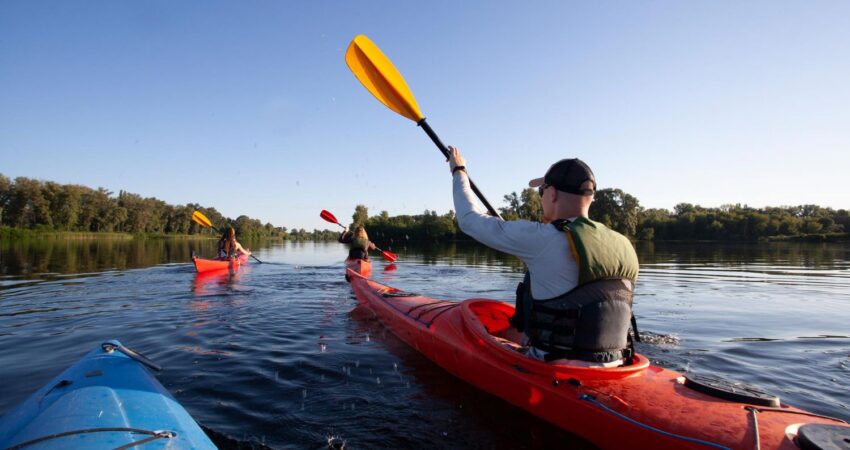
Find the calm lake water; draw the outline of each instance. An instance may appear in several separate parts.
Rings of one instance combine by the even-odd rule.
[[[166,367],[157,377],[203,426],[228,446],[370,449],[375,448],[517,448],[588,447],[571,436],[448,375],[356,310],[357,302],[343,276],[344,246],[334,243],[281,243],[255,249],[263,264],[253,263],[232,275],[199,277],[189,261],[191,252],[212,255],[214,241],[172,240],[43,240],[0,243],[0,414],[4,413],[103,341],[116,338]],[[761,386],[796,406],[850,421],[850,244],[761,244],[640,244],[641,275],[636,293],[635,311],[644,341],[637,349],[660,365],[677,370],[713,374]],[[435,247],[388,247],[401,256],[396,271],[385,271],[376,257],[372,277],[391,286],[440,298],[490,297],[511,302],[516,283],[523,277],[520,262],[472,244],[452,244]]]

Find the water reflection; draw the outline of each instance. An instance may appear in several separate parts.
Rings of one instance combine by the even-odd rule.
[[[665,265],[670,267],[693,266],[713,266],[734,267],[743,265],[770,270],[779,266],[785,274],[789,266],[801,268],[803,274],[812,275],[811,269],[850,271],[850,243],[797,243],[793,242],[735,243],[707,242],[666,242],[660,243],[640,241],[635,243],[641,265]],[[468,266],[501,267],[518,271],[524,270],[523,264],[516,258],[472,242],[461,241],[444,243],[408,243],[390,249],[400,255],[400,262],[413,261],[428,265],[453,264]]]
[[[731,266],[744,264],[748,265],[793,266],[811,268],[848,270],[850,258],[850,243],[806,243],[784,242],[742,243],[698,242],[670,242],[658,243],[641,241],[636,246],[641,264],[697,265],[704,264]]]
[[[193,294],[197,297],[201,297],[219,294],[223,293],[237,282],[241,276],[248,268],[242,268],[242,270],[232,271],[226,268],[225,269],[201,272],[195,273],[192,288]]]
[[[474,242],[460,241],[459,242],[435,243],[408,243],[402,246],[390,248],[399,255],[399,262],[415,261],[427,265],[457,265],[487,267],[506,267],[518,270],[522,269],[522,263],[514,257],[488,248]]]
[[[41,239],[0,240],[0,273],[7,278],[41,277],[62,274],[76,274],[146,267],[159,264],[190,262],[192,251],[201,256],[215,254],[216,239],[164,238],[116,238],[68,239],[48,237]],[[668,243],[642,242],[635,243],[641,264],[661,267],[704,266],[734,267],[743,265],[768,271],[780,265],[786,274],[789,267],[799,267],[806,276],[812,275],[811,269],[849,271],[850,244],[834,243]],[[401,256],[399,263],[414,262],[429,265],[457,265],[481,267],[499,267],[520,272],[525,268],[518,259],[472,242],[461,241],[437,243],[409,243],[387,248]],[[246,243],[253,248],[276,248],[299,256],[302,264],[326,263],[328,257],[340,254],[337,243],[309,242],[262,243]],[[394,270],[393,265],[384,270]]]
[[[0,271],[5,277],[28,278],[54,274],[74,274],[100,272],[107,270],[122,270],[146,267],[165,263],[190,262],[192,251],[202,254],[214,254],[216,241],[209,239],[168,238],[156,239],[111,238],[71,239],[48,237],[40,239],[0,240]]]

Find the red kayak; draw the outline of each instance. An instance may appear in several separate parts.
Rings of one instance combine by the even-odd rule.
[[[197,272],[204,272],[222,270],[230,270],[234,271],[238,270],[240,266],[247,264],[249,259],[248,255],[240,254],[238,257],[228,258],[205,259],[194,256],[192,258]]]
[[[709,448],[754,449],[849,448],[850,428],[844,421],[806,412],[780,402],[778,398],[752,387],[714,377],[683,374],[652,365],[646,357],[638,354],[626,365],[613,368],[594,368],[544,362],[532,359],[519,352],[518,333],[507,322],[514,312],[514,306],[499,301],[484,299],[446,301],[408,293],[367,279],[359,270],[364,264],[347,260],[346,274],[360,304],[367,306],[387,328],[406,343],[449,372],[474,386],[511,403],[605,449],[705,449]]]

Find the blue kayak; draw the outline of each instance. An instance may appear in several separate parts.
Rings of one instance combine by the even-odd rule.
[[[159,370],[158,366],[143,356],[123,346],[117,341],[110,341],[84,356],[81,360],[52,380],[11,411],[0,417],[0,449],[53,449],[108,448],[112,449],[129,448],[145,450],[162,449],[215,449],[215,446],[188,413],[143,365]]]

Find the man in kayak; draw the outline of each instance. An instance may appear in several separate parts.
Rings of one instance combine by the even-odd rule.
[[[588,213],[597,186],[594,174],[586,164],[578,159],[564,159],[553,164],[542,178],[531,180],[529,186],[538,188],[543,208],[543,223],[524,220],[504,221],[489,215],[476,204],[465,169],[465,160],[456,148],[450,147],[450,168],[453,174],[453,194],[457,220],[462,231],[483,244],[520,258],[528,267],[524,281],[518,286],[516,312],[510,323],[525,335],[528,355],[536,359],[587,366],[615,367],[627,362],[634,351],[629,330],[632,317],[632,301],[634,285],[638,272],[638,261],[634,249],[626,237],[588,218]]]
[[[235,257],[240,254],[244,254],[250,256],[251,252],[247,249],[243,248],[239,242],[235,239],[235,231],[233,227],[228,227],[224,232],[218,243],[218,256],[221,258]]]
[[[350,244],[349,258],[358,259],[368,259],[368,250],[376,250],[376,247],[369,239],[365,229],[363,226],[356,227],[354,232],[349,231],[347,225],[338,238],[338,242],[346,244]]]

